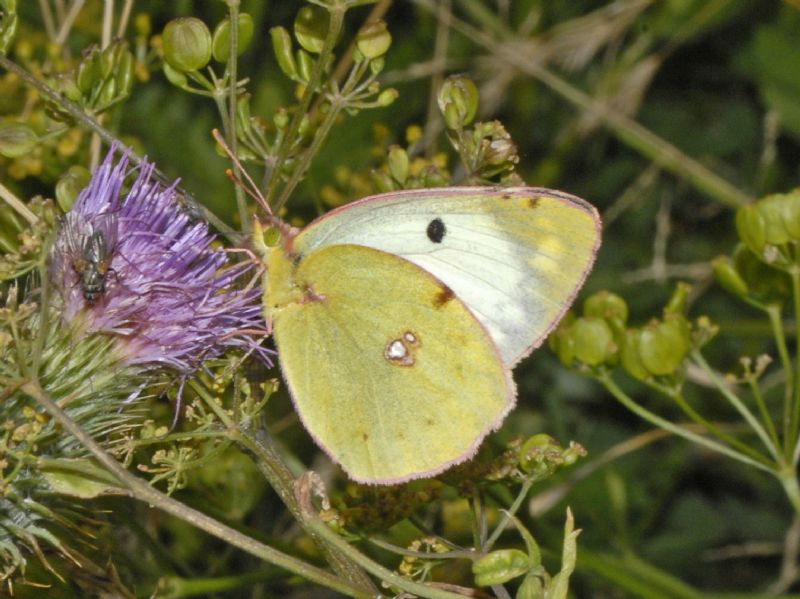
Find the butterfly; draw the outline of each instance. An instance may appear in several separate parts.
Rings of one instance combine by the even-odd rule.
[[[300,230],[283,226],[279,242],[265,253],[264,310],[273,331],[281,369],[301,421],[319,446],[355,481],[372,484],[390,484],[432,476],[473,456],[487,434],[498,428],[515,403],[516,391],[511,368],[540,344],[565,313],[591,269],[600,243],[600,220],[595,209],[584,200],[562,192],[543,188],[458,187],[401,191],[372,196],[332,210]]]

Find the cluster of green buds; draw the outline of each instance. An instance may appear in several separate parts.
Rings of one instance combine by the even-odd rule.
[[[662,319],[654,319],[640,328],[627,328],[628,310],[626,302],[620,297],[604,290],[591,296],[584,303],[582,316],[578,317],[571,313],[566,316],[549,340],[550,346],[563,364],[570,367],[575,366],[592,372],[601,369],[611,369],[621,364],[627,373],[638,380],[650,380],[661,377],[682,378],[683,364],[689,353],[705,344],[714,336],[716,329],[705,316],[692,323],[685,316],[689,285],[679,283],[663,310]]]
[[[27,209],[30,215],[30,222],[25,222],[18,213],[13,210],[6,204],[0,205],[0,283],[15,279],[33,270],[39,264],[41,253],[56,223],[57,214],[52,202],[35,196],[27,205]]]
[[[541,551],[536,541],[527,529],[515,518],[511,516],[511,522],[515,525],[524,541],[527,550],[513,549],[501,549],[490,552],[473,562],[472,570],[477,586],[488,586],[504,584],[517,578],[524,577],[516,593],[516,599],[568,599],[569,578],[575,567],[577,556],[576,539],[581,530],[574,530],[574,521],[572,515],[568,509],[564,530],[561,571],[552,576],[548,574],[542,562]]]
[[[716,279],[724,289],[751,304],[762,308],[768,305],[782,305],[791,292],[791,277],[800,274],[800,254],[798,250],[800,238],[800,189],[789,193],[771,195],[738,209],[736,217],[736,226],[740,241],[730,257],[722,255],[712,262]]]
[[[508,133],[499,121],[477,122],[470,128],[477,110],[479,99],[477,87],[471,80],[464,76],[459,75],[448,78],[441,86],[438,96],[438,104],[446,125],[450,142],[459,154],[472,182],[477,183],[490,183],[498,180],[501,184],[520,184],[521,181],[514,171],[519,159],[516,146]]]
[[[134,75],[134,58],[125,41],[118,41],[101,50],[97,45],[84,53],[77,67],[68,73],[60,75],[52,81],[53,87],[88,113],[96,115],[109,109],[129,96],[132,87]],[[49,102],[45,105],[49,113],[54,119],[64,122],[71,122],[72,117],[55,102]]]
[[[541,433],[528,438],[521,446],[519,450],[519,468],[527,477],[536,480],[547,478],[563,467],[570,466],[586,454],[586,449],[579,444],[572,441],[566,448],[559,445],[557,441],[547,434]]]

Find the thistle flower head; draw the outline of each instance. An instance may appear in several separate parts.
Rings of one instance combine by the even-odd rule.
[[[175,186],[165,187],[153,177],[154,166],[145,162],[139,168],[130,168],[126,154],[116,161],[113,147],[64,218],[62,228],[56,240],[51,262],[51,277],[60,295],[62,316],[67,323],[74,323],[86,333],[102,333],[115,336],[119,340],[118,347],[124,365],[166,365],[185,375],[197,368],[202,360],[213,358],[232,346],[252,348],[268,362],[267,350],[259,346],[247,331],[263,328],[259,292],[252,279],[253,263],[241,262],[231,265],[228,252],[214,245],[215,237],[209,232],[207,224],[180,207]],[[136,175],[129,188],[125,188],[128,175]]]

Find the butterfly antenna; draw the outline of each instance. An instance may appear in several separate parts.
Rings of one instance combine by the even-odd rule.
[[[233,174],[233,169],[227,169],[226,174],[231,181],[238,185],[252,198],[262,207],[269,216],[273,216],[272,210],[260,190],[236,156],[233,153],[221,135],[218,129],[212,129],[212,135],[217,143],[221,146],[226,154],[242,174],[247,184],[247,185],[239,178]]]

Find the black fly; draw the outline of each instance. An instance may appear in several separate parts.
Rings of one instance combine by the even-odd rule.
[[[108,272],[115,272],[111,267],[111,255],[113,251],[114,240],[109,238],[105,230],[114,231],[113,222],[108,220],[108,215],[99,215],[103,220],[103,228],[98,228],[96,220],[94,225],[85,222],[78,216],[71,214],[66,214],[62,221],[67,256],[74,272],[78,275],[78,280],[84,297],[89,304],[93,304],[106,292]]]
[[[108,249],[104,234],[100,230],[96,230],[84,237],[81,250],[81,257],[73,260],[73,267],[80,277],[80,281],[85,299],[90,303],[94,303],[100,295],[104,294],[106,287],[106,276],[110,269],[108,257]]]

